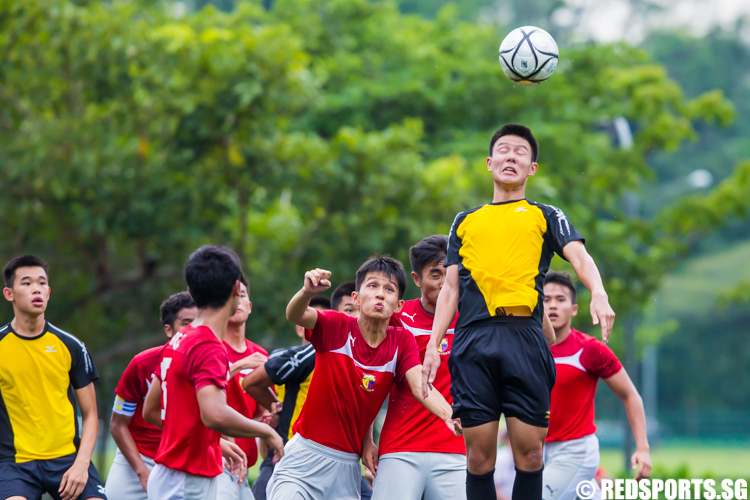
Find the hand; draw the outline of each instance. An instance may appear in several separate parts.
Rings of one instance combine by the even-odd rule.
[[[231,365],[230,370],[230,377],[234,377],[240,371],[249,369],[253,370],[263,365],[268,360],[267,356],[259,352],[257,352],[239,360]]]
[[[363,464],[370,473],[372,474],[373,478],[377,476],[378,460],[378,449],[371,438],[368,436],[363,440],[362,454],[361,456]]]
[[[87,483],[89,476],[88,470],[89,464],[78,460],[78,457],[69,469],[65,473],[62,478],[58,491],[62,500],[70,500],[77,499],[83,491]]]
[[[150,475],[150,470],[148,469],[149,468],[144,466],[142,470],[141,470],[136,473],[139,480],[144,491],[147,492],[147,485],[148,479]]]
[[[274,454],[273,463],[276,464],[284,455],[284,443],[280,435],[274,430],[270,428],[270,433],[264,440],[269,449],[274,449]]]
[[[615,314],[608,301],[607,295],[603,292],[593,293],[590,307],[590,311],[594,325],[601,323],[602,337],[602,342],[607,343],[614,324]]]
[[[221,438],[220,442],[222,454],[226,462],[227,468],[232,475],[239,478],[240,485],[245,480],[247,473],[247,457],[243,450],[236,444]]]
[[[265,412],[261,417],[261,421],[275,429],[278,425],[280,420],[280,414],[283,408],[283,402],[276,403],[272,403],[270,412]]]
[[[453,432],[455,436],[461,436],[463,433],[463,431],[460,419],[456,419],[448,418],[445,422],[449,429]]]
[[[635,478],[638,482],[642,479],[649,478],[651,474],[651,462],[649,450],[639,450],[637,449],[631,458],[631,467],[638,470]]]
[[[331,287],[331,283],[329,279],[332,273],[329,271],[317,268],[305,273],[304,287],[303,288],[306,293],[313,294],[321,293]]]
[[[433,383],[436,377],[436,374],[441,362],[437,347],[431,343],[427,345],[422,370],[422,395],[425,400],[428,396],[429,392],[433,387]]]

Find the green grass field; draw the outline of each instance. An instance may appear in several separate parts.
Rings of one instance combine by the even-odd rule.
[[[651,451],[652,465],[655,469],[672,472],[686,467],[690,477],[696,477],[711,476],[717,478],[750,478],[750,446],[686,444],[678,444],[676,445],[666,445],[655,449]],[[601,452],[601,464],[611,474],[617,476],[621,475],[623,464],[622,450],[604,449]]]

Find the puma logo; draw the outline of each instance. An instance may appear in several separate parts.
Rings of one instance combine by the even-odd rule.
[[[404,312],[401,312],[402,315],[410,318],[412,322],[415,321],[416,312],[415,314],[410,315]]]

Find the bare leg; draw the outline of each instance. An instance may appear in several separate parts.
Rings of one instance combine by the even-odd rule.
[[[494,469],[496,460],[498,428],[499,422],[494,421],[474,427],[464,428],[463,433],[467,451],[467,461],[468,471],[473,474],[478,475],[486,474]]]
[[[508,434],[510,440],[515,466],[522,471],[536,471],[542,468],[543,464],[543,447],[547,432],[547,428],[533,426],[525,423],[516,418],[512,417],[506,419]]]

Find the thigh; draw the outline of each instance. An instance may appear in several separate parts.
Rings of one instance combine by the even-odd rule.
[[[218,500],[218,490],[219,476],[211,478],[189,474],[186,474],[185,480],[184,499],[187,500]]]
[[[21,497],[27,500],[37,500],[41,497],[43,490],[41,479],[36,468],[36,461],[21,463],[4,463],[0,464],[0,498],[7,498],[15,496]]]
[[[498,389],[501,382],[497,372],[498,359],[494,359],[496,347],[492,338],[495,334],[494,327],[463,328],[456,332],[449,361],[449,368],[451,376],[451,396],[453,400],[453,417],[461,419],[464,428],[473,427],[493,421],[499,420],[502,410]]]
[[[39,461],[39,467],[42,474],[44,490],[55,500],[60,500],[59,488],[64,475],[73,464],[76,458],[76,454],[49,460]],[[90,463],[88,470],[88,480],[79,498],[83,500],[90,498],[94,498],[107,499],[105,488],[99,477],[98,472],[93,463]]]
[[[158,463],[152,470],[148,480],[147,488],[148,500],[185,500],[185,489],[186,473],[170,469]]]
[[[497,440],[499,421],[493,421],[474,427],[468,428],[464,428],[463,432],[467,453],[467,470],[473,474],[484,474],[492,470],[495,466],[497,450]]]
[[[217,477],[218,498],[222,500],[240,500],[240,487],[235,478],[225,469],[220,476]]]
[[[438,453],[429,453],[428,477],[427,477],[424,500],[466,500],[466,477],[467,463],[466,456],[460,454]]]
[[[147,500],[148,496],[135,472],[118,449],[108,474],[105,486],[106,493],[108,500]]]
[[[560,500],[565,497],[575,499],[576,478],[583,468],[586,460],[586,444],[580,440],[573,441],[550,443],[546,452],[546,458],[543,475],[543,500]]]
[[[421,500],[426,484],[426,475],[420,466],[419,456],[424,454],[400,452],[385,455],[379,459],[377,474],[373,484],[373,495],[372,500],[390,500],[396,498],[407,500]]]
[[[338,480],[337,475],[339,471],[337,467],[338,462],[313,451],[293,439],[286,444],[284,457],[276,464],[271,478],[267,487],[267,499],[272,500],[286,500],[300,495],[306,500],[325,500],[330,485]],[[359,479],[357,478],[357,486],[359,486]]]
[[[270,461],[263,460],[265,461],[261,464],[258,477],[254,483],[252,488],[252,492],[256,500],[266,500],[266,490],[269,480],[273,474],[274,464]]]
[[[336,465],[337,471],[333,478],[328,478],[326,486],[328,490],[325,498],[328,500],[361,500],[362,481],[363,479],[361,465],[358,460],[356,463],[343,462],[337,461]]]

